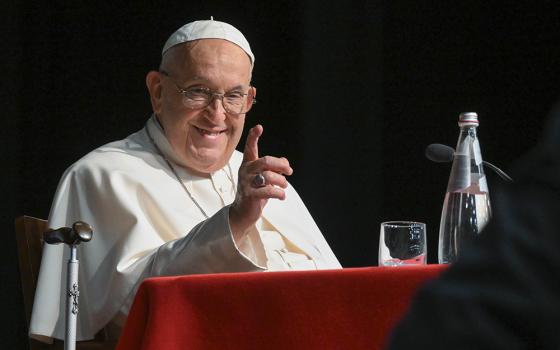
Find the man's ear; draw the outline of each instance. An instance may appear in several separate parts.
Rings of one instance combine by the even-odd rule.
[[[149,92],[152,106],[153,112],[157,115],[161,114],[162,98],[162,85],[161,74],[156,71],[150,71],[146,76],[146,85]]]
[[[250,104],[252,104],[254,99],[255,99],[257,92],[257,91],[256,87],[251,86],[249,92],[249,96],[252,98],[247,99],[247,107],[250,107]]]

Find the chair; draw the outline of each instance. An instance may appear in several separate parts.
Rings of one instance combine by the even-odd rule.
[[[46,220],[41,219],[29,216],[19,216],[15,222],[17,247],[24,305],[27,324],[29,326],[31,318],[31,314],[42,255],[43,239],[43,233],[48,229]],[[96,335],[95,340],[89,341],[78,342],[76,348],[79,350],[96,350],[113,349],[115,344],[106,341],[105,331],[103,330]],[[30,350],[46,350],[63,349],[63,342],[57,340],[52,344],[46,344],[33,339],[29,338],[29,346]]]

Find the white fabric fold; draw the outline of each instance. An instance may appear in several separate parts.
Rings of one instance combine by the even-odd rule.
[[[194,176],[178,164],[174,165],[182,181],[192,187],[193,191],[203,195],[204,210],[210,216],[207,220],[185,192],[161,156],[156,152],[144,129],[122,140],[105,145],[93,151],[71,166],[63,175],[56,193],[49,218],[49,227],[55,228],[71,225],[79,219],[92,224],[94,231],[93,239],[78,248],[80,293],[77,336],[78,340],[92,339],[97,332],[111,321],[124,320],[139,284],[145,277],[189,274],[249,271],[261,271],[265,269],[263,265],[264,248],[258,234],[252,235],[250,243],[234,244],[229,225],[229,209],[216,194],[209,198],[205,191],[213,186],[210,180]],[[67,247],[45,245],[37,287],[29,335],[43,341],[51,337],[62,339],[64,335],[65,296]],[[285,201],[270,200],[262,215],[278,231],[314,261],[318,268],[339,268],[340,265],[295,190],[289,185]],[[172,162],[177,162],[172,150],[155,119],[151,117],[146,125],[158,145]],[[235,184],[243,155],[236,151],[230,161]]]

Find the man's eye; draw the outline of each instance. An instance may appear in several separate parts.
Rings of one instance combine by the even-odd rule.
[[[186,91],[185,95],[190,98],[208,98],[208,97],[210,94],[208,90],[203,88],[194,88]]]
[[[244,96],[245,95],[241,92],[230,92],[225,95],[225,97],[228,99],[242,99]]]

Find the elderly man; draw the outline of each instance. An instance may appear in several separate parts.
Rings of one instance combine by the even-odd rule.
[[[146,79],[153,111],[144,128],[124,139],[98,148],[71,166],[62,177],[53,203],[49,220],[49,227],[67,226],[78,220],[84,220],[94,227],[94,239],[80,249],[80,307],[77,340],[90,339],[106,325],[115,338],[123,324],[138,286],[145,277],[201,273],[340,268],[339,263],[297,193],[285,179],[293,171],[287,159],[268,156],[259,157],[258,140],[264,130],[259,124],[249,131],[243,154],[235,150],[242,133],[246,115],[255,101],[256,89],[249,84],[255,59],[245,38],[237,29],[223,22],[210,20],[189,23],[173,33],[164,45],[160,70],[148,72]],[[29,334],[37,339],[63,338],[64,316],[65,251],[63,246],[45,246]]]

